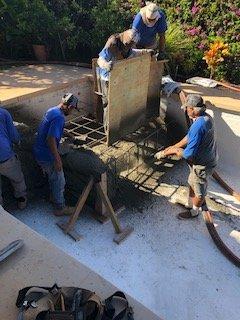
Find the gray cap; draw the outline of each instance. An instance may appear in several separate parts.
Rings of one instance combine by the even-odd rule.
[[[186,101],[182,107],[182,108],[191,107],[202,109],[206,109],[206,107],[203,100],[201,96],[197,94],[189,94],[187,97]]]

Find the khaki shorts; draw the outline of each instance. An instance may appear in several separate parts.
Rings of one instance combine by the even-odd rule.
[[[189,178],[188,179],[188,183],[193,190],[196,196],[201,197],[205,197],[207,193],[208,179],[212,174],[214,169],[214,167],[208,167],[201,165],[192,165],[194,166],[189,166],[190,170]]]

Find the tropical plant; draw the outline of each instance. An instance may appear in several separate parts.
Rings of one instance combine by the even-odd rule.
[[[169,27],[166,33],[166,51],[169,62],[170,71],[173,77],[176,77],[179,72],[182,75],[188,75],[194,73],[198,67],[198,62],[201,60],[201,56],[199,60],[198,54],[202,55],[201,51],[198,50],[193,37],[187,37],[182,27],[177,23],[172,23]]]
[[[223,62],[225,57],[229,56],[229,46],[230,45],[226,44],[220,40],[216,40],[215,42],[210,44],[210,46],[209,50],[205,51],[204,55],[203,60],[205,60],[210,70],[210,77],[211,79],[214,75],[218,66]]]

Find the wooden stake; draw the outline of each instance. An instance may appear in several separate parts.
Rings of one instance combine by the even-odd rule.
[[[97,183],[96,186],[97,191],[99,194],[106,207],[108,211],[112,222],[115,229],[116,233],[121,233],[121,228],[116,216],[114,210],[110,201],[108,197],[105,193],[100,183]]]
[[[123,229],[121,227],[115,213],[111,203],[108,197],[105,193],[100,183],[97,183],[96,185],[97,191],[101,197],[106,207],[109,212],[110,217],[116,233],[118,234],[114,237],[114,243],[115,241],[118,245],[119,244],[124,240],[133,232],[133,228],[131,227],[127,227]]]
[[[79,199],[74,212],[71,216],[68,223],[64,224],[65,223],[56,223],[64,232],[64,233],[69,235],[76,241],[80,240],[81,236],[77,232],[73,230],[73,228],[85,203],[90,192],[94,184],[94,178],[92,176],[84,189]],[[122,229],[116,215],[111,203],[100,182],[95,184],[97,192],[105,206],[108,212],[116,233],[118,234],[114,237],[114,241],[118,244],[124,240],[125,240],[128,235],[132,233],[133,228],[129,227]]]
[[[93,177],[92,176],[87,185],[84,189],[78,201],[74,212],[70,218],[69,222],[65,230],[65,233],[68,233],[73,227],[76,222],[83,207],[92,188],[93,187],[94,181]]]

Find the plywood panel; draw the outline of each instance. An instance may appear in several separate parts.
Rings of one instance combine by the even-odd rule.
[[[156,59],[152,58],[150,69],[150,73],[148,91],[147,106],[146,113],[148,118],[157,117],[159,116],[160,102],[160,92],[161,86],[162,76],[164,69],[164,60],[162,61],[156,61]]]
[[[110,145],[126,135],[134,131],[139,128],[146,118],[146,109],[148,90],[149,77],[151,58],[149,54],[147,54],[142,56],[122,61],[115,63],[110,75],[108,105],[109,110],[108,115],[108,145]]]

